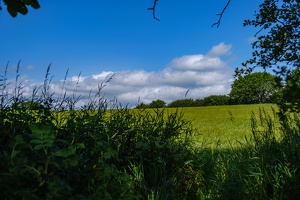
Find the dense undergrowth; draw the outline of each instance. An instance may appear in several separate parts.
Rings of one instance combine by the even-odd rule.
[[[0,83],[0,177],[1,199],[187,199],[297,199],[300,194],[300,176],[299,172],[300,162],[300,120],[298,114],[287,116],[279,122],[270,117],[262,109],[259,116],[252,116],[252,137],[248,137],[240,146],[228,149],[212,149],[197,145],[193,140],[193,130],[189,122],[185,121],[182,113],[178,112],[165,115],[166,110],[152,110],[142,109],[133,111],[128,108],[119,106],[115,101],[108,101],[100,96],[100,91],[85,105],[76,110],[76,98],[65,95],[55,98],[49,89],[48,71],[42,88],[33,91],[30,97],[23,96],[22,84],[16,84],[14,91],[8,92],[5,75]]]

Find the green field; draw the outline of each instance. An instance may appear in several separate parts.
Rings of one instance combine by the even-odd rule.
[[[206,145],[213,148],[217,146],[222,148],[226,148],[237,145],[239,142],[243,142],[245,140],[245,136],[249,136],[251,133],[251,117],[253,112],[257,118],[259,114],[259,108],[263,108],[271,116],[273,115],[272,108],[276,109],[276,105],[272,104],[252,104],[250,105],[242,105],[220,106],[195,107],[179,108],[179,111],[183,111],[185,119],[191,121],[193,128],[195,128],[195,140],[201,145]],[[173,112],[177,109],[173,108],[167,108],[168,112]]]
[[[166,118],[168,114],[178,111],[183,114],[183,118],[191,123],[192,127],[194,130],[194,138],[198,145],[204,145],[205,147],[216,148],[228,148],[235,147],[241,142],[245,142],[245,136],[251,136],[251,117],[254,115],[257,119],[259,116],[259,109],[263,109],[271,116],[273,116],[273,109],[278,107],[274,104],[250,104],[248,105],[236,105],[216,106],[194,107],[168,108],[164,108],[164,114]],[[56,113],[57,122],[63,125],[64,121],[60,118],[64,118],[70,114],[66,111],[64,111],[63,114],[60,112]],[[146,109],[152,113],[153,109]],[[111,113],[110,110],[107,114]],[[137,111],[136,109],[133,110]],[[158,110],[162,111],[161,109]]]
[[[27,199],[216,199],[288,199],[300,195],[299,157],[300,153],[300,118],[298,114],[284,116],[280,125],[273,112],[277,107],[271,104],[246,105],[151,109],[131,109],[126,107],[108,110],[104,107],[75,110],[52,111],[46,108],[32,109],[22,105],[0,110],[0,142],[0,157],[2,161],[0,165],[0,186],[4,191],[2,199],[21,199],[26,194]]]

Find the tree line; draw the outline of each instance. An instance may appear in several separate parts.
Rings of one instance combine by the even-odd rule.
[[[238,77],[234,81],[231,86],[231,92],[227,95],[211,95],[207,97],[200,99],[194,99],[188,98],[175,100],[168,104],[164,101],[160,99],[154,100],[149,104],[141,103],[136,106],[136,108],[151,108],[174,107],[192,107],[205,106],[228,105],[250,104],[267,103],[274,103],[278,104],[285,103],[292,103],[295,99],[294,95],[296,91],[300,91],[300,70],[293,70],[288,76],[287,81],[281,83],[281,87],[278,87],[278,77],[267,72],[257,72]]]
[[[195,107],[206,106],[223,105],[227,105],[229,102],[229,96],[227,95],[212,95],[201,99],[195,99],[195,100],[190,98],[186,99],[181,99],[175,100],[168,104],[164,101],[160,99],[156,100],[154,100],[150,103],[149,104],[141,103],[136,106],[137,109],[146,108],[154,108],[173,107]]]

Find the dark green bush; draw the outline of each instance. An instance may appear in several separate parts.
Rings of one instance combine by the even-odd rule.
[[[204,98],[203,101],[203,106],[208,106],[225,105],[229,105],[229,97],[225,95],[211,95],[209,96]]]
[[[15,91],[11,94],[7,92],[4,81],[0,82],[0,184],[2,199],[188,199],[297,199],[300,194],[300,176],[299,172],[300,160],[300,118],[298,113],[288,114],[283,112],[279,120],[276,114],[269,116],[261,109],[259,116],[252,116],[252,137],[246,138],[245,142],[240,141],[241,145],[226,149],[215,148],[211,149],[192,141],[193,129],[180,112],[168,113],[168,109],[133,109],[117,106],[117,102],[110,102],[100,96],[100,91],[85,105],[79,109],[76,108],[76,98],[67,97],[55,99],[48,89],[47,74],[42,92],[35,91],[31,98],[23,96],[21,85],[17,84]],[[210,97],[210,103],[223,102],[221,97],[217,102],[216,97]]]
[[[168,103],[168,107],[191,107],[195,106],[194,100],[192,99],[178,99],[180,100],[176,100],[172,102],[169,104]]]
[[[149,108],[161,108],[165,107],[166,103],[162,100],[158,99],[158,100],[153,101],[149,104]]]
[[[189,99],[182,99],[176,100],[167,105],[169,106],[167,107],[191,107],[204,106],[208,106],[225,105],[229,105],[229,97],[225,95],[211,95],[202,99],[195,99],[197,100]]]
[[[16,87],[17,95],[6,93],[5,87],[2,87],[2,102],[0,112],[0,123],[1,127],[0,134],[0,186],[2,193],[2,199],[169,199],[183,199],[189,196],[196,196],[196,189],[191,190],[190,187],[199,184],[192,174],[196,173],[190,163],[195,155],[190,138],[192,133],[189,123],[182,119],[182,114],[177,112],[169,114],[162,110],[132,110],[128,108],[116,107],[117,102],[108,102],[100,96],[100,92],[82,108],[76,110],[76,101],[72,102],[69,97],[54,99],[47,86],[48,76],[49,71],[47,71],[43,91],[39,94],[37,90],[30,99],[24,96],[21,91],[21,85]],[[112,106],[108,111],[108,106]]]
[[[149,104],[142,103],[138,104],[135,108],[138,109],[142,109],[149,108]]]

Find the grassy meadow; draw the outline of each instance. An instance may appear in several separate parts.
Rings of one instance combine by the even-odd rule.
[[[232,144],[232,146],[236,146],[239,140],[241,142],[245,140],[245,136],[251,136],[251,119],[253,112],[257,118],[259,115],[259,108],[263,109],[272,116],[272,108],[276,108],[276,105],[272,104],[255,104],[253,105],[241,105],[219,106],[214,106],[191,108],[184,108],[182,109],[185,114],[185,119],[191,120],[193,128],[195,128],[195,140],[196,140],[204,145],[208,145],[212,147],[229,148]]]
[[[22,86],[16,88],[12,95],[7,93],[3,83],[0,104],[0,177],[1,199],[7,200],[12,199],[115,199],[177,200],[220,199],[294,199],[300,196],[300,114],[285,115],[280,124],[272,109],[277,107],[271,104],[220,106],[180,108],[148,109],[133,109],[117,106],[117,102],[109,102],[98,96],[79,109],[75,109],[75,102],[69,97],[56,100],[47,91],[46,82],[43,92],[31,98],[22,96]]]
[[[251,117],[259,118],[259,110],[262,109],[272,117],[274,113],[273,114],[273,109],[277,112],[277,105],[273,104],[249,104],[247,105],[236,105],[216,106],[194,107],[172,108],[165,108],[166,113],[173,113],[177,110],[183,113],[184,120],[190,121],[192,126],[194,130],[194,140],[200,145],[211,148],[229,148],[238,146],[241,142],[245,142],[245,136],[251,136]]]
[[[252,133],[251,130],[251,120],[253,117],[258,119],[260,114],[260,109],[265,111],[268,115],[274,119],[274,115],[273,110],[278,111],[276,104],[249,104],[247,105],[237,105],[215,106],[193,107],[170,108],[158,109],[160,112],[164,112],[164,117],[177,112],[182,114],[183,119],[190,123],[191,127],[193,130],[193,140],[200,146],[207,148],[219,149],[234,148],[240,146],[240,144],[245,142],[245,137],[250,137]],[[71,114],[67,110],[66,111],[53,113],[55,125],[64,124],[65,118]],[[147,111],[154,114],[156,109],[147,109]],[[89,115],[96,115],[96,111],[90,111]],[[108,110],[107,115],[109,115],[115,111],[112,110]],[[82,113],[82,111],[73,111],[73,112]]]

